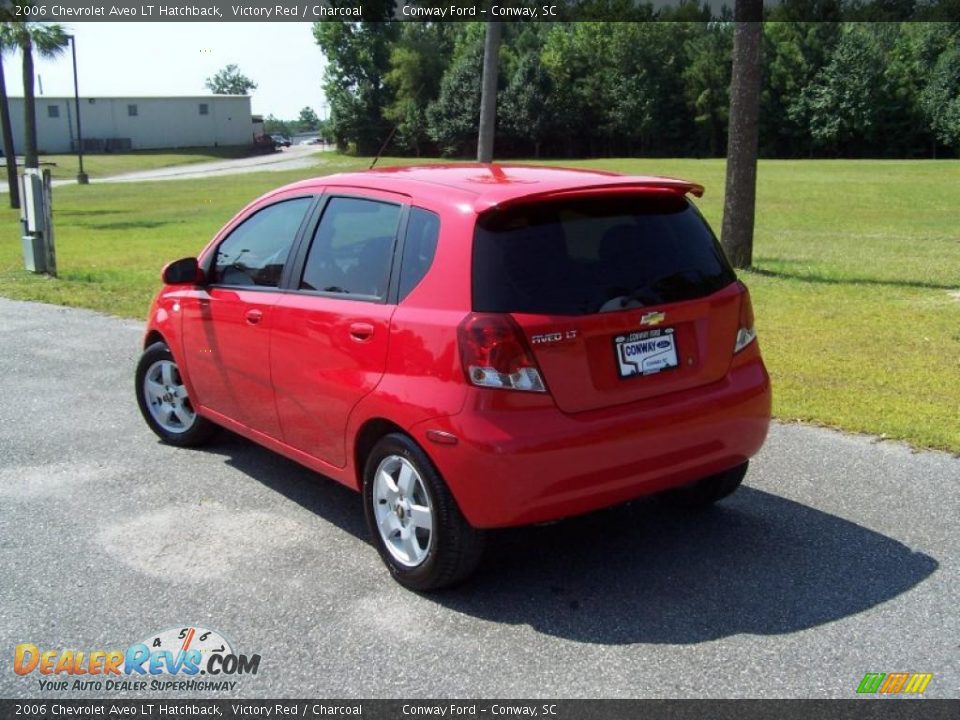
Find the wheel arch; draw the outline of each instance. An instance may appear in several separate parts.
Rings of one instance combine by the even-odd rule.
[[[354,464],[354,480],[357,489],[361,489],[363,485],[363,474],[366,460],[373,448],[380,439],[387,435],[394,433],[402,434],[413,439],[411,435],[398,424],[385,418],[379,417],[366,419],[356,433],[352,456]]]
[[[166,339],[158,330],[152,329],[145,336],[143,344],[143,349],[150,347],[153,343],[161,342],[170,346]]]

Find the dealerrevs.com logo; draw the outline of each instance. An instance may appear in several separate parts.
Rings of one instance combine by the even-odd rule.
[[[257,675],[261,659],[259,654],[236,654],[231,643],[218,631],[197,627],[180,627],[163,631],[131,645],[125,650],[110,650],[42,649],[35,644],[23,643],[16,646],[14,657],[14,673],[26,677],[36,677],[40,691],[86,690],[101,691],[149,690],[154,691],[233,691],[239,684],[236,675]]]

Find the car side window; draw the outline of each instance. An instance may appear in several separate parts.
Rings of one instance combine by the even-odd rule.
[[[242,286],[277,287],[297,232],[312,201],[309,197],[285,201],[263,208],[237,226],[217,248],[211,281],[215,284]]]
[[[432,264],[436,250],[440,224],[439,216],[432,212],[414,207],[410,212],[405,238],[399,284],[399,300],[405,298],[424,277]]]
[[[301,289],[382,299],[386,296],[397,229],[401,213],[401,205],[359,198],[333,197],[328,203],[318,226],[307,257],[300,285]]]

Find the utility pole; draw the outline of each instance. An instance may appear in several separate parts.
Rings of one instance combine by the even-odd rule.
[[[80,103],[79,99],[77,66],[75,36],[69,34],[68,37],[72,52],[74,83],[75,97],[75,105],[77,129],[77,139],[79,170],[78,169],[77,182],[82,185],[89,183],[88,175],[85,173],[83,163],[83,144]]]

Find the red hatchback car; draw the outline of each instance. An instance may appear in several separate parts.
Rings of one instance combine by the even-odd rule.
[[[480,560],[485,529],[555,520],[661,491],[679,505],[705,506],[735,491],[767,433],[772,395],[758,346],[749,294],[733,273],[708,225],[687,197],[703,188],[682,180],[556,168],[490,165],[448,165],[386,169],[318,178],[283,187],[253,202],[226,225],[197,257],[180,260],[163,269],[164,286],[153,303],[136,380],[137,397],[146,422],[163,441],[182,446],[200,445],[221,425],[361,492],[371,537],[395,579],[414,590],[436,589],[464,578]]]

